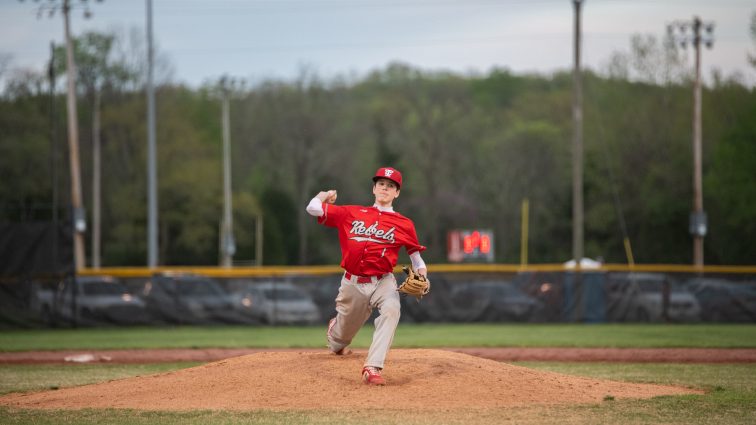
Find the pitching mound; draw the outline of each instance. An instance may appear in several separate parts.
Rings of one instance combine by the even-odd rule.
[[[385,387],[372,387],[362,384],[360,373],[366,353],[361,350],[347,356],[335,356],[325,351],[309,352],[262,352],[233,358],[173,372],[124,379],[77,387],[26,394],[12,394],[0,397],[0,404],[22,408],[126,408],[146,410],[184,410],[207,409],[243,410],[262,409],[302,409],[387,407],[403,409],[476,407],[485,408],[540,404],[588,403],[601,402],[607,395],[616,398],[649,398],[654,396],[699,393],[703,392],[679,387],[614,382],[539,371],[447,351],[398,349],[391,351],[383,374],[387,382]]]

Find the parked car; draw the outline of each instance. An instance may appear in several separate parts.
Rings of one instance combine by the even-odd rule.
[[[337,297],[340,287],[342,274],[335,275],[299,277],[291,280],[291,283],[297,285],[300,283],[307,286],[308,292],[318,309],[321,323],[327,323],[328,320],[336,315],[335,306],[335,298]]]
[[[241,322],[233,308],[233,298],[214,280],[208,277],[199,275],[182,273],[156,274],[142,284],[138,295],[143,298],[154,319],[170,323],[189,324],[197,324],[218,322],[229,323],[236,323]]]
[[[720,278],[692,278],[685,283],[695,295],[701,306],[703,320],[718,322],[737,322],[752,323],[756,322],[756,283],[740,282],[735,282]]]
[[[534,319],[544,306],[540,301],[524,293],[509,281],[476,281],[467,283],[459,283],[452,288],[450,299],[454,300],[452,316],[457,320],[466,321],[526,321]]]
[[[247,316],[261,321],[268,324],[313,324],[319,322],[321,318],[319,309],[309,294],[299,287],[287,282],[271,281],[257,282],[249,280],[236,280],[228,283],[227,288],[234,300],[235,308]]]
[[[607,316],[610,320],[623,321],[655,322],[662,321],[688,322],[700,320],[701,312],[701,307],[695,296],[683,285],[670,279],[667,275],[659,273],[612,273],[608,276],[606,293],[607,301]],[[665,307],[664,296],[666,290],[668,294],[668,302]]]
[[[539,301],[544,306],[538,312],[534,320],[542,322],[557,322],[567,320],[566,316],[568,312],[565,309],[565,294],[564,285],[565,273],[561,272],[519,272],[513,278],[513,284],[527,295]]]
[[[72,322],[79,324],[102,324],[107,323],[130,324],[145,323],[147,319],[145,303],[138,297],[132,294],[118,279],[108,276],[81,276],[60,282],[53,286],[37,286],[31,302],[31,308],[38,311],[44,323],[52,324],[59,321]]]

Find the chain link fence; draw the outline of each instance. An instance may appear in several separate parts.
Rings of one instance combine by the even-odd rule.
[[[147,270],[88,271],[79,275],[27,276],[3,280],[0,286],[0,324],[4,327],[55,327],[145,325],[197,325],[220,324],[273,325],[322,325],[335,315],[335,301],[342,274],[332,267],[313,271],[306,268],[269,268],[261,268],[247,274],[242,270],[206,269],[207,273],[164,270],[151,273]],[[470,266],[466,270],[431,272],[432,292],[420,301],[410,297],[402,297],[402,322],[436,322],[452,323],[475,322],[528,322],[603,323],[607,322],[686,323],[709,322],[756,323],[756,273],[706,272],[605,270],[573,271],[538,266],[522,271],[492,271],[483,266],[478,270]]]

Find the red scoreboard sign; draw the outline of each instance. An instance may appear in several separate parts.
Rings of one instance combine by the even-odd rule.
[[[492,230],[485,230],[475,229],[473,230],[453,230],[448,232],[447,239],[447,254],[449,262],[477,262],[475,261],[493,262],[494,258],[494,238]]]

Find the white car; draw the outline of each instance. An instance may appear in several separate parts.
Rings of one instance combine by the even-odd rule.
[[[268,324],[314,324],[320,322],[320,311],[309,294],[297,286],[287,282],[259,282],[238,280],[229,283],[227,289],[234,299],[235,308],[244,314]]]
[[[146,322],[146,304],[138,297],[132,294],[128,290],[118,279],[108,276],[80,276],[66,281],[62,281],[54,287],[38,287],[31,306],[40,313],[43,321],[48,324],[54,324],[60,321],[71,322],[76,322],[80,324],[134,324]]]
[[[609,276],[607,312],[609,316],[616,320],[624,320],[646,322],[672,321],[677,322],[692,322],[701,320],[701,306],[695,295],[684,286],[670,280],[665,274],[657,273],[614,273]],[[665,315],[664,295],[665,287],[669,292],[668,302]]]
[[[756,282],[746,282],[732,281],[724,278],[694,277],[686,282],[687,287],[693,292],[701,305],[702,311],[702,319],[706,321],[752,323],[756,322]]]

